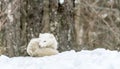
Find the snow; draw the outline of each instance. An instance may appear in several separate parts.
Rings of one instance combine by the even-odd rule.
[[[76,4],[81,2],[79,1],[81,0],[75,0],[74,3],[76,3]]]
[[[28,57],[30,56],[25,57],[21,56],[22,57],[16,57],[10,58],[4,55],[1,55],[0,58],[0,69],[120,69],[120,52],[116,51],[112,51],[103,49],[98,48],[100,49],[90,50],[92,51],[88,50],[83,50],[79,52],[75,52],[74,50],[68,51],[63,52],[58,54],[58,55],[49,56],[41,57]]]
[[[63,4],[64,2],[64,0],[59,0],[60,4]]]

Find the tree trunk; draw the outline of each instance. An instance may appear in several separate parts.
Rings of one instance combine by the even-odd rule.
[[[75,36],[77,46],[81,47],[79,46],[82,46],[84,44],[83,41],[84,43],[83,38],[83,32],[84,34],[83,27],[83,23],[80,18],[80,13],[81,9],[80,11],[81,4],[80,0],[75,0],[78,2],[76,3],[75,4],[75,12],[73,13],[75,13],[74,17],[75,27],[75,34],[76,38]],[[77,47],[77,48],[78,48],[79,47]]]
[[[16,1],[12,0],[13,1],[9,2],[8,7],[6,10],[7,14],[7,23],[5,23],[5,37],[4,35],[5,39],[6,45],[9,57],[10,56],[14,56],[14,55],[18,56],[19,55],[19,51],[20,41],[21,43],[20,38],[20,1]]]
[[[44,25],[43,30],[42,28],[42,32],[49,32],[50,30],[50,24],[49,11],[50,7],[49,9],[49,0],[44,0],[43,3],[43,13],[42,22]]]

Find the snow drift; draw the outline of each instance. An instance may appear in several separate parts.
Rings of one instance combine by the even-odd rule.
[[[75,52],[74,50],[63,52],[57,55],[52,56],[38,57],[16,57],[10,58],[6,56],[2,55],[1,57],[0,55],[0,69],[120,69],[120,52],[107,50],[103,49],[96,49],[91,51],[87,50],[83,50],[79,52]]]

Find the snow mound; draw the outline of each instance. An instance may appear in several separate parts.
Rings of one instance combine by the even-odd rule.
[[[89,50],[83,50],[79,52],[76,52],[73,50],[60,53],[57,55],[50,56],[40,57],[16,57],[10,58],[6,56],[2,55],[1,57],[0,55],[0,69],[120,69],[120,52],[116,51],[112,51],[103,49],[96,49],[91,51]]]

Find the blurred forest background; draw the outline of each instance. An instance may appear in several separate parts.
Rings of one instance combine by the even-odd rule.
[[[62,0],[0,0],[0,54],[4,54],[12,57],[13,56],[25,56],[27,55],[26,50],[27,45],[31,38],[33,38],[38,37],[39,33],[50,32],[48,33],[53,33],[57,39],[59,43],[59,47],[58,49],[60,52],[69,50],[73,49],[77,51],[79,51],[85,49],[91,50],[97,48],[103,48],[113,50],[120,50],[120,0],[63,0],[63,2],[60,1]]]

